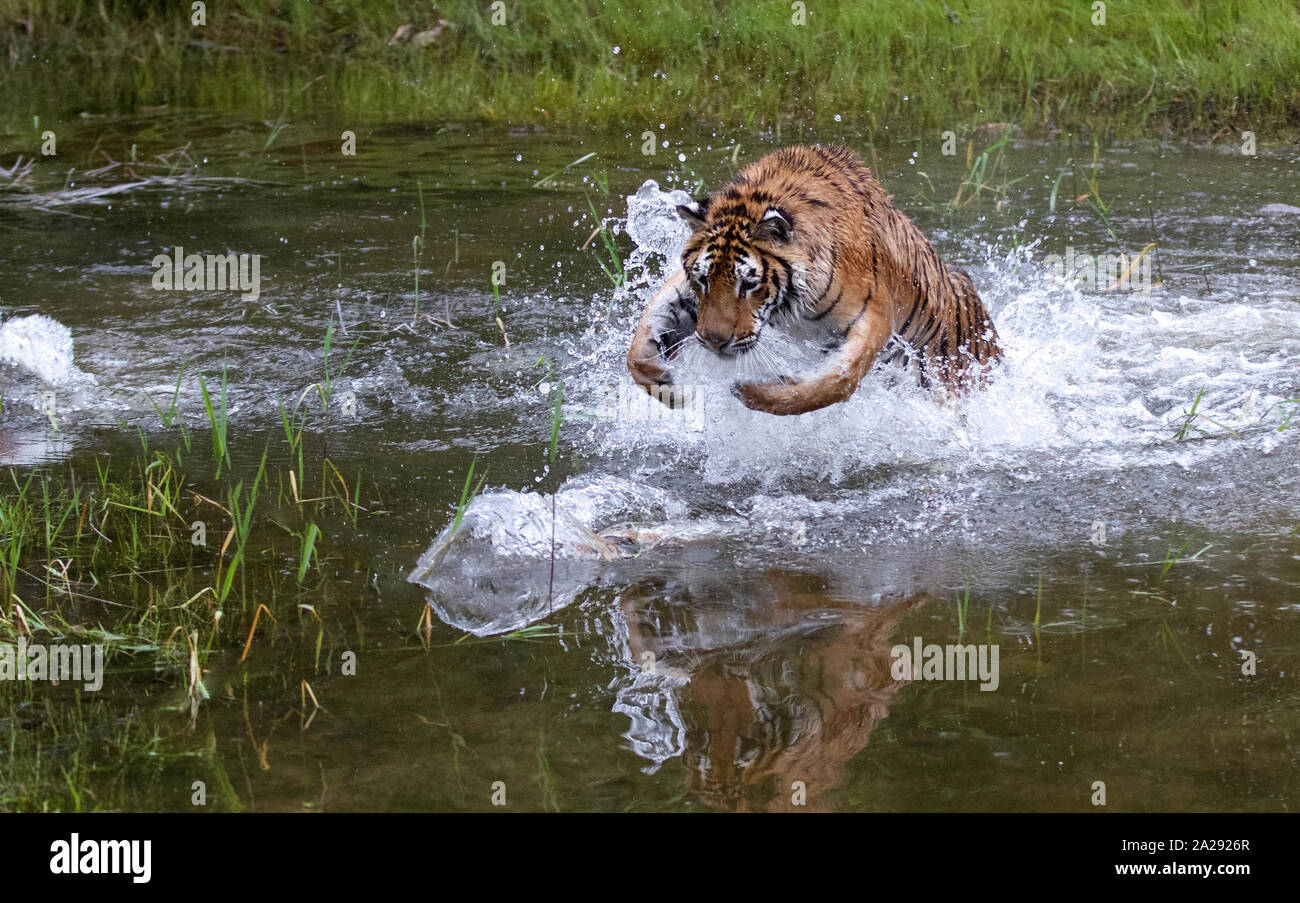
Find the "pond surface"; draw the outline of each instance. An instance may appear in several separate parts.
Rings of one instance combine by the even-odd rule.
[[[487,810],[501,781],[511,810],[787,810],[893,811],[1090,810],[1100,781],[1111,810],[1294,811],[1300,789],[1300,415],[1300,171],[1293,153],[1165,145],[1108,147],[1015,141],[989,159],[987,187],[971,199],[966,148],[944,157],[938,142],[876,143],[828,134],[859,149],[947,261],[967,269],[993,312],[1008,366],[984,395],[943,407],[893,373],[874,371],[848,403],[793,419],[748,412],[725,393],[728,374],[700,366],[701,405],[685,411],[650,410],[626,390],[623,359],[634,323],[680,237],[666,192],[718,188],[735,167],[799,136],[667,135],[654,156],[642,155],[640,133],[599,138],[413,125],[293,124],[274,136],[264,123],[160,115],[86,122],[60,138],[60,160],[143,159],[187,144],[197,177],[64,207],[0,206],[0,326],[39,313],[70,329],[75,368],[56,389],[57,433],[40,410],[46,386],[19,365],[3,364],[5,465],[78,464],[152,445],[176,444],[153,407],[175,401],[199,448],[208,441],[198,373],[212,386],[227,373],[231,453],[245,470],[283,433],[279,406],[313,406],[328,366],[346,412],[312,422],[307,445],[362,481],[359,527],[327,526],[325,574],[300,594],[329,629],[322,654],[313,621],[279,619],[238,663],[248,616],[204,663],[209,693],[193,727],[142,656],[120,658],[107,692],[160,733],[160,767],[126,779],[126,806],[188,811],[193,779],[221,782],[223,807],[251,810]],[[153,258],[180,248],[197,254],[260,253],[260,293],[155,290]],[[997,683],[897,678],[892,647],[919,643],[997,645]],[[1048,255],[1138,255],[1156,241],[1136,270],[1157,286],[1067,285],[1053,275]],[[446,538],[472,460],[485,481],[454,539]],[[614,289],[593,210],[627,264],[628,284]],[[63,190],[69,164],[39,163],[38,189]],[[549,462],[555,382],[564,386],[558,456]],[[323,707],[305,728],[299,715],[305,678]],[[341,155],[339,134],[356,129],[357,155]],[[27,145],[7,135],[4,163]],[[356,675],[340,670],[344,652],[356,653]]]

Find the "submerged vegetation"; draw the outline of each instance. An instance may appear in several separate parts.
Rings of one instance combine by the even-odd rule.
[[[143,159],[137,157],[137,146],[132,143],[128,160],[114,160],[97,144],[93,156],[108,161],[97,168],[61,172],[60,177],[65,183],[62,188],[37,190],[37,158],[26,158],[20,154],[8,168],[0,166],[0,210],[28,209],[48,212],[64,212],[83,206],[110,204],[124,194],[150,190],[202,189],[217,190],[250,183],[245,180],[200,175],[200,164],[191,156],[189,145]],[[33,124],[39,128],[39,116],[33,116]]]
[[[213,808],[232,812],[246,807],[233,786],[202,704],[216,696],[238,708],[241,695],[256,768],[265,770],[267,750],[247,709],[250,681],[265,680],[307,730],[324,704],[313,684],[338,672],[339,652],[360,644],[358,623],[340,620],[330,599],[353,596],[376,577],[345,547],[362,537],[378,485],[368,482],[363,505],[362,473],[347,477],[328,454],[328,435],[348,417],[355,400],[338,388],[360,341],[359,335],[340,358],[332,319],[324,332],[320,381],[277,405],[283,433],[261,433],[251,443],[232,436],[227,375],[196,374],[203,422],[187,426],[178,402],[187,373],[182,370],[167,397],[152,399],[157,425],[131,432],[125,427],[102,449],[55,464],[0,468],[0,652],[12,661],[23,646],[102,647],[102,670],[94,693],[78,681],[0,678],[0,811],[154,808],[160,791],[188,806],[180,791],[201,777]],[[562,395],[552,364],[545,360],[546,378],[552,380],[547,452],[548,470],[557,464]],[[451,517],[453,535],[488,474],[474,459]],[[464,636],[449,646],[544,640],[558,635],[542,622],[488,640]],[[426,605],[417,632],[424,649],[431,650],[432,617]]]
[[[183,372],[168,406],[154,405],[162,428],[149,434],[137,430],[138,447],[118,443],[105,454],[76,456],[66,464],[0,470],[0,644],[102,646],[107,692],[83,698],[78,682],[63,686],[0,680],[0,808],[78,809],[120,806],[123,769],[165,768],[167,757],[158,734],[141,723],[137,702],[114,702],[113,683],[149,674],[177,688],[175,702],[161,708],[187,711],[194,725],[201,700],[210,698],[210,675],[246,658],[272,625],[313,649],[302,683],[303,700],[319,705],[306,677],[331,670],[321,651],[332,632],[317,601],[326,582],[350,581],[325,537],[356,533],[362,508],[360,474],[349,480],[326,454],[313,461],[304,451],[304,431],[328,427],[330,412],[342,406],[333,385],[348,364],[331,364],[332,323],[324,344],[324,378],[316,386],[320,410],[280,404],[285,442],[267,442],[253,459],[231,454],[225,373],[213,381],[199,373],[208,437],[191,433],[178,416],[177,403]],[[204,770],[214,791],[230,785],[226,777]],[[222,792],[226,808],[239,808],[237,795]],[[109,770],[113,781],[92,780],[94,770]]]
[[[83,696],[78,683],[63,687],[12,681],[0,682],[0,809],[40,806],[74,810],[118,806],[124,767],[160,769],[166,761],[157,731],[147,728],[142,711],[113,692],[122,681],[149,674],[178,689],[165,709],[187,710],[192,724],[200,701],[209,697],[208,674],[216,661],[253,642],[257,615],[264,610],[285,626],[297,622],[319,649],[327,633],[315,606],[304,603],[309,571],[324,580],[319,518],[346,524],[355,505],[325,459],[319,498],[297,499],[295,470],[284,466],[269,468],[264,454],[251,480],[228,469],[222,479],[212,476],[219,461],[185,449],[188,438],[174,451],[153,450],[145,439],[131,460],[95,459],[88,474],[85,460],[23,472],[6,468],[0,487],[0,591],[7,603],[0,609],[0,643],[102,645],[107,677],[105,692]],[[106,768],[114,780],[92,780],[90,772]]]
[[[1294,5],[1260,0],[1168,2],[1143,0],[1123,4],[977,3],[970,0],[875,0],[869,3],[761,4],[690,0],[657,6],[654,16],[623,0],[543,0],[502,4],[384,0],[360,4],[295,0],[208,4],[200,17],[189,5],[127,0],[0,0],[0,43],[8,108],[19,118],[64,105],[64,115],[106,107],[198,106],[273,118],[270,145],[290,114],[308,111],[556,126],[622,126],[642,130],[699,122],[740,126],[836,128],[839,123],[870,131],[974,128],[982,123],[1009,123],[1048,134],[1058,129],[1129,136],[1174,133],[1213,138],[1253,131],[1262,137],[1291,138],[1300,130],[1300,12]],[[57,79],[33,78],[37,65],[64,71],[80,87],[73,93]]]
[[[15,449],[0,467],[0,644],[94,644],[104,649],[103,693],[72,681],[0,680],[0,810],[189,809],[192,782],[205,782],[211,809],[486,807],[482,787],[508,777],[512,803],[548,810],[694,806],[689,760],[704,751],[683,727],[678,763],[639,769],[652,698],[703,726],[814,712],[799,684],[863,689],[861,664],[878,644],[921,634],[1006,647],[1003,696],[913,685],[870,747],[855,746],[842,783],[853,807],[1070,807],[1125,731],[1152,753],[1123,766],[1157,785],[1179,764],[1199,796],[1158,796],[1122,806],[1286,805],[1286,739],[1262,726],[1296,702],[1281,667],[1256,683],[1223,664],[1253,648],[1286,664],[1286,587],[1299,585],[1300,533],[1284,482],[1300,416],[1296,385],[1258,361],[1294,355],[1257,324],[1230,348],[1244,374],[1205,373],[1179,362],[1099,377],[1058,352],[1092,330],[1092,304],[1045,309],[1062,329],[1014,320],[1007,337],[1035,343],[1036,366],[1072,371],[1043,402],[1064,412],[1036,423],[1039,396],[1007,395],[1026,435],[991,459],[963,415],[961,443],[981,458],[977,473],[930,454],[936,420],[884,457],[855,456],[860,432],[824,433],[835,456],[791,468],[757,431],[764,486],[749,490],[741,460],[683,444],[646,460],[603,421],[635,413],[614,394],[592,411],[605,359],[584,358],[594,335],[614,335],[645,263],[614,207],[652,148],[671,167],[683,125],[737,124],[763,132],[757,143],[871,131],[870,160],[913,146],[921,205],[963,249],[1011,240],[1016,271],[1042,238],[1118,252],[1114,275],[1083,281],[1096,294],[1138,291],[1138,267],[1159,241],[1223,271],[1233,302],[1282,272],[1292,212],[1256,213],[1257,201],[1290,185],[1262,166],[1204,196],[1255,217],[1260,282],[1233,283],[1218,210],[1183,242],[1135,215],[1138,155],[1101,158],[1102,133],[1291,139],[1300,129],[1300,31],[1295,10],[1256,1],[1108,4],[1108,21],[1094,26],[1092,3],[1011,5],[942,0],[807,3],[803,25],[791,5],[683,0],[649,16],[621,0],[449,3],[321,0],[209,3],[199,25],[187,0],[0,0],[6,107],[0,118],[0,212],[20,214],[4,315],[37,310],[68,319],[98,392],[133,404],[99,409],[85,426],[0,385],[0,455],[11,453],[6,413],[54,452]],[[435,557],[488,548],[481,514],[510,510],[514,493],[544,498],[535,557],[488,559],[463,594],[485,605],[546,592],[546,618],[491,637],[464,633],[409,581],[412,560],[436,531]],[[266,251],[272,225],[283,265],[266,309],[206,294],[187,317],[163,318],[171,298],[144,296],[143,249],[189,237]],[[916,564],[917,584],[959,573],[953,602],[859,631],[865,600]],[[503,130],[424,159],[400,119],[511,124],[510,137],[545,134],[535,161],[515,152]],[[661,557],[603,556],[590,583],[557,521],[591,504],[593,539],[657,535]],[[174,122],[261,174],[282,163],[293,185],[231,200]],[[1284,479],[1233,524],[1274,532],[1234,537],[1196,522],[1231,492]],[[366,180],[345,169],[306,179],[308,156],[336,156],[335,116],[362,135]],[[1216,768],[1246,710],[1264,757],[1244,776]],[[1060,133],[1058,168],[1015,167],[1019,133]],[[1161,320],[1115,361],[1200,342]],[[708,177],[740,165],[739,138],[695,153]],[[1180,330],[1199,310],[1134,294],[1127,321],[1177,310]],[[370,651],[359,681],[335,680],[353,649]],[[787,512],[818,518],[816,544],[801,520],[787,548]],[[808,730],[788,744],[798,756],[832,733]],[[1181,178],[1149,192],[1148,206],[1186,191]],[[363,125],[388,121],[387,160]],[[698,196],[705,179],[689,167],[674,184]],[[57,129],[63,155],[40,153],[42,130]],[[344,255],[368,280],[345,290]],[[1035,438],[1082,432],[1091,448]],[[62,244],[35,256],[47,222]],[[613,735],[611,715],[633,715],[633,730]],[[625,482],[655,501],[622,504]],[[85,293],[94,319],[66,316]],[[823,460],[838,471],[831,480],[808,478]],[[576,509],[557,504],[560,487],[575,489]],[[86,120],[82,144],[62,128]],[[1120,463],[1080,467],[1094,452]],[[749,759],[748,743],[716,748]]]

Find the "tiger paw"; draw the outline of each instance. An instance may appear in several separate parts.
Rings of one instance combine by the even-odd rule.
[[[733,384],[730,392],[751,410],[775,413],[785,399],[787,387],[793,384],[793,380],[779,382],[750,382]]]
[[[647,391],[672,383],[672,374],[655,346],[651,345],[645,348],[634,348],[630,350],[627,360],[628,370],[637,384]]]

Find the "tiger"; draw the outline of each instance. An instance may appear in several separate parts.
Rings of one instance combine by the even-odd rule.
[[[886,594],[871,604],[827,607],[827,594],[808,573],[776,568],[729,578],[724,589],[687,572],[682,581],[647,580],[625,588],[618,598],[626,630],[628,665],[638,672],[647,660],[655,662],[666,711],[673,712],[686,789],[707,806],[724,811],[789,811],[793,781],[802,781],[807,796],[799,806],[804,811],[828,811],[847,777],[850,762],[862,751],[911,677],[895,678],[892,639],[905,619],[934,600],[930,593]]]
[[[636,326],[626,362],[634,382],[661,401],[674,384],[673,364],[691,338],[720,358],[734,359],[758,347],[764,330],[776,323],[809,326],[818,336],[824,329],[826,358],[801,379],[778,373],[771,380],[738,382],[731,390],[747,408],[776,415],[798,415],[848,400],[875,363],[900,362],[914,369],[919,384],[944,398],[986,385],[991,369],[1003,359],[996,328],[968,273],[945,264],[920,229],[898,209],[870,169],[854,151],[842,146],[812,145],[780,148],[742,169],[719,191],[675,208],[690,228],[678,268],[649,301]]]

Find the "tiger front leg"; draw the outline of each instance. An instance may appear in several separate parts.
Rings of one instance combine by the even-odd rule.
[[[733,394],[750,409],[777,415],[802,414],[844,401],[851,397],[879,354],[891,338],[892,328],[883,306],[867,310],[850,326],[843,345],[810,379],[796,381],[786,380],[755,383],[740,383],[733,388]]]
[[[750,409],[776,415],[794,415],[813,411],[848,399],[856,388],[856,384],[846,380],[826,376],[813,380],[787,383],[773,382],[736,384],[733,388],[733,395]]]
[[[639,322],[627,355],[627,366],[634,381],[654,397],[662,399],[661,388],[672,384],[671,362],[678,354],[682,345],[694,333],[696,320],[688,305],[694,298],[683,272],[678,270],[664,285],[649,302]]]

